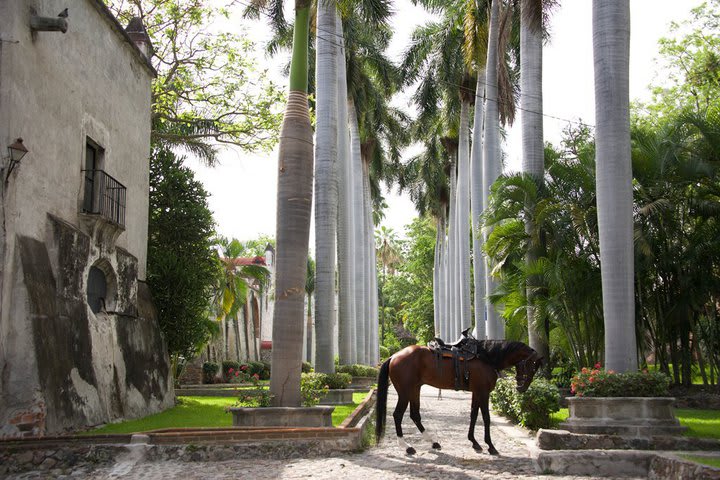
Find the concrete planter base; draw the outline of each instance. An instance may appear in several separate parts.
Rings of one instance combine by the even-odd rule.
[[[319,405],[339,405],[353,403],[353,393],[356,391],[353,389],[330,389],[327,394],[320,400]]]
[[[319,406],[317,407],[261,407],[257,408],[241,407],[235,407],[229,409],[233,417],[233,426],[246,427],[332,427],[332,413],[335,407],[329,406]]]
[[[353,376],[351,383],[350,388],[368,388],[378,382],[376,377],[363,377]]]
[[[674,416],[673,407],[675,398],[665,397],[573,397],[567,399],[569,408],[569,418],[558,427],[574,433],[599,434],[614,434],[623,436],[638,437],[654,435],[680,435],[685,429]]]

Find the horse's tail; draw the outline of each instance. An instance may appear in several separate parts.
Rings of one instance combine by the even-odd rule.
[[[386,411],[389,380],[389,369],[390,359],[387,359],[382,365],[379,372],[377,391],[376,418],[376,440],[378,444],[384,433],[386,416]]]

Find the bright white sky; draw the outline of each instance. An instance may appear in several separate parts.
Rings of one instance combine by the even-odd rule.
[[[244,240],[256,238],[262,234],[275,236],[277,150],[265,155],[252,155],[227,149],[221,156],[221,165],[209,169],[191,160],[190,164],[211,195],[210,202],[219,234]],[[561,4],[552,17],[550,43],[544,48],[544,111],[547,115],[594,124],[594,99],[591,21],[592,0],[561,0]],[[669,35],[668,26],[671,21],[681,21],[688,18],[690,9],[700,4],[702,0],[631,0],[630,96],[634,100],[649,100],[648,85],[654,82],[658,74],[656,64],[658,38]],[[409,0],[395,0],[394,37],[390,55],[397,56],[403,51],[414,27],[430,18],[422,9],[413,6]],[[402,234],[404,227],[417,215],[408,197],[386,193],[388,207],[383,224]],[[507,170],[519,170],[520,135],[518,118],[516,126],[509,133],[504,149],[508,157]],[[558,142],[566,122],[546,117],[544,127],[546,140],[554,143]],[[288,83],[280,71],[287,60],[287,56],[277,59],[261,59],[270,68],[277,83],[284,86]],[[252,27],[251,34],[260,47],[267,37],[267,27]],[[314,248],[314,235],[311,227],[310,249]]]

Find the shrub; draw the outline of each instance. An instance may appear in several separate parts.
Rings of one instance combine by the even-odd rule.
[[[350,384],[352,380],[351,374],[345,373],[331,373],[333,374],[316,373],[322,380],[325,385],[330,389],[343,389],[347,388]]]
[[[219,371],[220,367],[217,363],[213,362],[206,362],[202,364],[203,379],[203,383],[207,384],[211,384],[215,382],[215,377]]]
[[[301,393],[302,401],[304,406],[313,406],[317,405],[322,397],[326,395],[328,391],[328,387],[324,382],[323,374],[313,373],[303,373],[301,376]]]
[[[309,362],[302,362],[302,366],[301,369],[302,373],[310,373],[314,370]]]
[[[578,397],[586,396],[591,397],[652,397],[669,396],[669,386],[672,379],[662,372],[650,372],[646,370],[639,372],[616,373],[612,370],[605,370],[598,362],[593,369],[584,367],[571,381],[571,391]]]
[[[233,371],[237,371],[240,367],[240,363],[235,361],[222,361],[222,372],[223,380],[227,382],[231,380],[231,376],[228,371],[233,368]]]
[[[492,392],[490,398],[495,409],[512,421],[532,430],[551,426],[550,414],[559,411],[560,407],[559,403],[560,397],[559,392],[556,386],[544,379],[534,379],[526,392],[522,393],[517,392],[515,380],[511,378],[500,378]]]
[[[255,361],[249,361],[248,364],[249,373],[258,375],[260,379],[265,380],[269,378],[269,369],[266,373],[266,367],[264,363]]]
[[[378,369],[374,367],[358,364],[353,365],[340,365],[336,368],[336,372],[341,373],[347,373],[352,376],[361,377],[377,377],[378,373]]]
[[[262,362],[263,366],[263,370],[260,374],[260,379],[263,380],[269,380],[271,375],[271,364],[268,362]]]
[[[384,345],[380,345],[379,347],[379,351],[381,359],[382,362],[391,356],[390,349]]]

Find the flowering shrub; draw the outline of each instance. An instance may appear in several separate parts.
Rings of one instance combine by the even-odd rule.
[[[616,373],[612,370],[604,370],[599,362],[592,369],[585,367],[571,380],[571,392],[580,397],[584,396],[593,397],[657,397],[669,395],[670,378],[662,372],[650,372],[646,370],[639,372]]]
[[[241,364],[237,370],[230,368],[228,371],[231,383],[250,383],[256,388],[239,390],[238,405],[248,407],[267,407],[271,405],[272,396],[269,390],[259,385],[260,377],[259,373],[251,373],[251,369],[249,365]]]
[[[551,423],[550,414],[558,411],[560,407],[559,403],[560,397],[558,388],[547,380],[540,378],[533,380],[527,391],[523,393],[517,392],[514,378],[499,378],[495,388],[491,393],[490,398],[495,409],[512,421],[532,430],[549,427]]]
[[[336,371],[338,373],[348,373],[352,376],[361,377],[378,377],[378,369],[370,366],[356,364],[354,365],[341,365],[337,366]]]
[[[231,375],[229,372],[230,370],[237,371],[240,366],[239,362],[233,361],[222,361],[222,377],[225,382],[231,382]]]
[[[329,374],[315,373],[322,379],[322,383],[328,386],[329,389],[343,389],[347,388],[350,384],[352,380],[352,376],[347,373],[337,373]]]
[[[325,381],[323,374],[313,373],[301,373],[301,393],[302,401],[304,406],[314,406],[318,404],[321,398],[327,394],[329,389]]]

